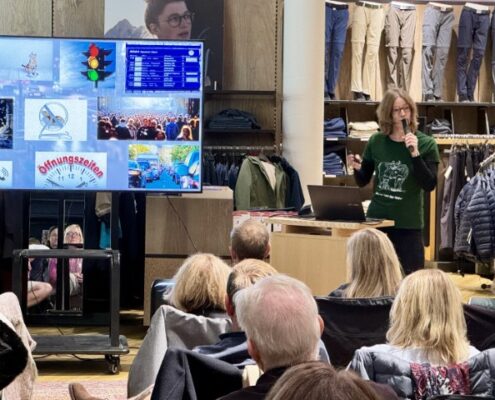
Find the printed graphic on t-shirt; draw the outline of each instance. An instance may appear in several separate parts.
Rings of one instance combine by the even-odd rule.
[[[376,195],[387,197],[400,200],[402,199],[402,195],[405,191],[403,185],[409,173],[407,165],[403,164],[399,161],[393,161],[391,162],[383,162],[379,164],[377,171],[378,177],[378,181]],[[384,192],[393,192],[391,193],[382,193]]]

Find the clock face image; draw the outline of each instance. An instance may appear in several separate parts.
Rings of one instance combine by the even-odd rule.
[[[45,183],[43,187],[48,189],[89,189],[98,187],[98,178],[92,170],[82,165],[66,164],[57,167],[48,173],[45,178]]]
[[[94,153],[78,152],[80,153],[37,152],[36,157],[35,187],[40,189],[69,190],[93,190],[102,189],[106,187],[107,161],[105,153]]]

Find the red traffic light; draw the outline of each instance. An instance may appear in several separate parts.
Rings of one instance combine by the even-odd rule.
[[[99,49],[96,45],[92,44],[89,47],[89,48],[88,52],[91,57],[97,57],[99,53]]]

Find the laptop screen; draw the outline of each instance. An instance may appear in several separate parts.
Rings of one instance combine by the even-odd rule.
[[[314,214],[316,220],[339,221],[344,221],[361,222],[366,220],[361,200],[361,195],[359,187],[321,185],[308,185],[308,189]]]

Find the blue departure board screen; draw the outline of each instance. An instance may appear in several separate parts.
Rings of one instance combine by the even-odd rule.
[[[125,191],[198,192],[202,190],[201,178],[203,99],[203,43],[197,41],[119,40],[39,38],[0,36],[0,189]]]
[[[126,90],[131,91],[144,91],[148,90],[157,91],[195,91],[199,90],[201,82],[201,68],[199,61],[201,58],[200,49],[193,49],[189,46],[169,48],[164,48],[161,46],[146,46],[138,45],[129,45],[126,47],[127,55]]]

